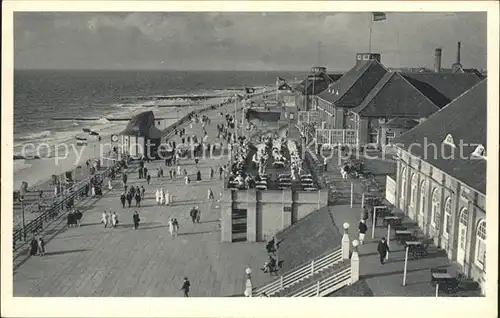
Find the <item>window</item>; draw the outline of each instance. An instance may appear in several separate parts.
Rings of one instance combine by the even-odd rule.
[[[443,142],[444,143],[453,147],[456,147],[454,141],[453,136],[452,138],[451,134],[448,134],[445,138]]]
[[[486,152],[484,146],[480,145],[478,145],[475,150],[472,154],[472,156],[484,158],[486,157]]]
[[[361,54],[358,54],[357,56],[357,60],[361,60],[362,58]]]
[[[481,220],[478,225],[477,229],[476,238],[476,252],[475,263],[482,269],[484,269],[486,260],[486,222],[485,220]]]
[[[452,201],[450,197],[448,197],[445,202],[445,207],[444,226],[444,232],[443,232],[447,237],[450,233],[451,229],[451,219],[452,205]]]
[[[421,182],[420,189],[420,210],[419,210],[422,217],[423,217],[425,209],[426,190],[426,188],[425,179]]]
[[[289,119],[294,119],[294,113],[290,113],[289,115]]]
[[[370,55],[369,54],[365,54],[364,56],[363,54],[363,60],[369,60],[370,59]]]
[[[373,130],[369,132],[368,137],[368,143],[373,144],[377,144],[378,142],[378,132],[377,130]]]
[[[410,203],[412,207],[416,207],[417,197],[418,182],[418,178],[417,174],[413,174],[411,180],[411,198]]]
[[[393,132],[386,132],[386,144],[391,144],[393,139],[395,138],[395,133]]]
[[[434,188],[431,198],[432,198],[431,220],[431,224],[437,229],[439,228],[440,212],[440,194],[437,188]]]

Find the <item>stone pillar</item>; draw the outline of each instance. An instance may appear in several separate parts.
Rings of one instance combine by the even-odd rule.
[[[348,234],[349,224],[347,222],[343,224],[344,232],[342,239],[342,259],[345,260],[349,259],[350,247],[350,239]]]
[[[282,190],[282,229],[285,229],[292,225],[292,206],[293,202],[292,197],[292,191],[290,190]]]
[[[257,208],[256,197],[256,191],[253,191],[247,190],[247,241],[250,242],[256,242],[257,240],[257,211],[256,206]]]
[[[353,252],[351,258],[351,284],[352,284],[356,283],[359,279],[359,262],[358,247],[359,243],[358,240],[353,240],[352,244],[353,246]]]
[[[232,207],[231,190],[224,192],[221,202],[220,201],[221,207],[221,242],[232,242]]]

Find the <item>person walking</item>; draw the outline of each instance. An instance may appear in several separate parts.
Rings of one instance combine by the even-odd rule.
[[[177,175],[180,176],[181,176],[181,169],[180,165],[177,165]]]
[[[179,228],[179,224],[176,218],[173,219],[173,224],[174,236],[176,237],[178,236]]]
[[[163,205],[164,204],[165,194],[163,188],[160,189],[160,194],[159,199],[160,201],[160,205]]]
[[[115,228],[119,222],[118,218],[115,212],[112,212],[111,218],[112,222],[112,227]]]
[[[170,195],[168,189],[167,189],[165,193],[165,205],[167,205],[167,206],[171,203],[170,198],[171,200]]]
[[[135,195],[136,207],[139,207],[140,209],[141,196],[138,190]]]
[[[184,280],[181,289],[184,293],[184,297],[189,297],[190,283],[188,279],[188,277],[184,277]]]
[[[102,224],[104,224],[104,228],[106,228],[108,224],[108,216],[105,210],[102,214],[101,221]]]
[[[198,206],[196,206],[196,223],[200,223],[201,213],[201,212]]]
[[[149,174],[147,174],[146,180],[147,178],[147,183],[149,186],[151,179],[151,175]]]
[[[210,167],[210,180],[212,180],[214,176],[214,171],[213,167]]]
[[[140,220],[140,219],[139,215],[137,211],[138,210],[134,211],[133,217],[133,221],[135,230],[137,230],[139,226]]]
[[[145,197],[145,189],[141,184],[141,199],[144,199]]]
[[[362,219],[359,223],[358,227],[359,235],[359,240],[361,246],[364,243],[364,239],[368,228],[366,224],[364,219]]]
[[[189,176],[186,175],[185,178],[185,184],[188,185],[190,184],[190,180]]]
[[[155,193],[155,197],[157,205],[161,204],[160,203],[160,191],[158,188]]]
[[[132,193],[130,191],[127,195],[127,200],[128,206],[130,209],[132,201],[133,197]]]
[[[37,237],[33,237],[30,244],[30,250],[29,255],[34,256],[36,256],[38,252],[38,242],[36,238]]]
[[[389,252],[389,248],[385,239],[385,237],[384,237],[379,241],[377,249],[379,254],[380,259],[380,263],[383,265],[388,252]]]
[[[38,240],[38,252],[40,256],[44,256],[45,254],[45,243],[43,238],[41,237],[39,237]]]
[[[77,209],[75,213],[75,220],[78,227],[82,226],[81,225],[81,220],[83,216],[83,215],[80,210]]]
[[[190,214],[192,221],[193,224],[196,223],[197,213],[196,209],[197,208],[193,207],[190,212]]]
[[[170,218],[170,219],[168,223],[169,231],[172,238],[174,237],[174,225],[173,218]]]
[[[122,207],[125,208],[126,199],[126,195],[125,192],[123,192],[120,197],[120,200],[122,204]]]
[[[207,196],[208,201],[212,201],[214,200],[214,196],[213,192],[209,187],[208,191]]]
[[[219,169],[219,179],[222,180],[222,177],[224,170],[222,166],[220,166]]]

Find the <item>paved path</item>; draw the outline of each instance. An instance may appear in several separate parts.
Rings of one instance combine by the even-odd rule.
[[[194,181],[187,187],[181,179],[170,181],[168,175],[162,179],[156,178],[156,169],[161,162],[154,162],[147,164],[152,176],[152,184],[148,186],[144,180],[138,180],[135,172],[129,175],[129,185],[143,185],[146,189],[146,198],[139,209],[141,224],[139,230],[134,230],[132,223],[132,214],[135,208],[122,209],[119,197],[122,190],[117,187],[84,212],[82,227],[66,229],[47,243],[47,254],[43,257],[31,257],[14,272],[14,296],[183,296],[179,290],[184,276],[188,276],[192,285],[191,296],[224,296],[243,293],[245,278],[244,269],[249,266],[253,269],[253,283],[259,285],[270,280],[269,276],[258,270],[266,259],[265,243],[221,243],[218,222],[220,212],[217,203],[207,202],[207,189],[211,187],[215,195],[219,194],[222,183],[218,180],[207,180],[209,166],[217,167],[226,160],[200,160],[200,168],[205,180],[198,183]],[[116,229],[104,229],[99,220],[104,209],[111,209],[118,213],[121,223]],[[175,201],[172,206],[157,206],[153,193],[159,186],[172,193]],[[170,217],[176,217],[180,224],[180,235],[173,239],[169,236],[167,223]],[[192,224],[188,214],[193,205],[199,205],[202,212],[201,224]],[[211,113],[212,123],[207,132],[212,136],[220,117],[216,115],[220,110]],[[194,161],[188,160],[181,165],[191,174],[195,173]],[[192,129],[186,128],[187,134],[195,133],[201,137],[201,125],[194,125]]]

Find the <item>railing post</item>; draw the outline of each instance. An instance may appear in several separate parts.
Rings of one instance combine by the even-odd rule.
[[[314,275],[314,260],[312,260],[311,263],[311,275]]]
[[[359,279],[359,260],[358,249],[359,241],[357,240],[353,240],[352,244],[354,249],[351,258],[351,284],[352,284],[356,283]]]
[[[281,276],[280,279],[280,288],[283,289],[284,287],[283,283],[284,279],[282,274]]]
[[[320,281],[318,281],[317,284],[316,296],[319,297],[320,293]]]

